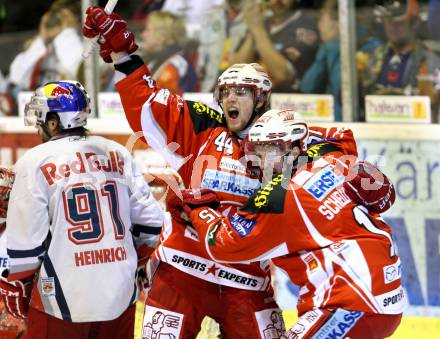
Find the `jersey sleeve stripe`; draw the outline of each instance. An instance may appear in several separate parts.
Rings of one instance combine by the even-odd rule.
[[[45,253],[46,249],[45,245],[41,245],[33,249],[27,250],[25,250],[7,249],[8,256],[11,258],[19,258],[36,257],[40,256]]]
[[[315,242],[321,247],[326,247],[333,243],[332,242],[332,241],[328,239],[321,235],[317,229],[313,224],[305,212],[297,196],[295,188],[290,183],[290,188],[291,190],[297,205],[299,211],[310,234]]]
[[[140,234],[140,233],[152,235],[159,235],[162,230],[162,226],[158,227],[147,226],[143,225],[133,225],[133,232],[132,232],[135,236],[139,236]]]
[[[172,152],[167,146],[167,138],[165,132],[160,128],[158,123],[155,121],[152,110],[150,100],[147,100],[142,108],[141,119],[141,125],[143,131],[149,131],[143,135],[146,138],[147,142],[153,149],[162,151],[161,153],[173,169],[177,170],[184,164],[185,160],[184,158],[176,153]]]

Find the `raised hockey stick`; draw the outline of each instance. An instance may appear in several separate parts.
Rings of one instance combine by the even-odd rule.
[[[92,39],[88,39],[85,44],[84,47],[82,54],[83,58],[87,58],[92,52],[97,43],[99,36],[96,36],[96,37]],[[112,13],[118,1],[119,0],[108,0],[108,1],[104,9],[105,13],[109,15]]]

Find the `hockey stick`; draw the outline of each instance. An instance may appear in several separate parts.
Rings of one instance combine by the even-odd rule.
[[[89,57],[93,50],[96,45],[99,38],[99,35],[95,37],[95,38],[87,40],[84,46],[83,52],[82,54],[83,58],[85,58]],[[104,9],[105,13],[109,16],[113,11],[118,1],[119,0],[108,0],[108,1]]]

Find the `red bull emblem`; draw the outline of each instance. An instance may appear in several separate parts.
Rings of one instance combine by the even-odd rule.
[[[65,95],[70,96],[71,94],[71,92],[67,89],[57,84],[49,84],[44,87],[45,96],[49,98],[55,98],[61,95]]]

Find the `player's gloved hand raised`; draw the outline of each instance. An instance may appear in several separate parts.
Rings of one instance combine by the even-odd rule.
[[[216,194],[215,191],[208,189],[188,189],[180,191],[181,197],[173,192],[167,197],[166,206],[173,218],[183,223],[190,221],[188,217],[193,209],[203,206],[212,207],[210,208],[216,209],[219,207],[220,203]]]
[[[27,318],[31,294],[32,289],[33,279],[22,280],[18,280],[10,282],[0,279],[0,293],[2,296],[7,312],[16,318],[20,318],[24,319]]]
[[[389,209],[394,203],[396,195],[394,186],[390,181],[387,176],[369,162],[361,161],[350,169],[350,179],[343,183],[346,194],[355,202],[366,207],[370,211],[376,213],[382,213]]]
[[[103,8],[96,6],[91,6],[86,11],[87,16],[82,31],[83,35],[88,38],[93,38],[99,35],[98,43],[100,44],[100,54],[103,60],[108,63],[112,63],[111,54],[112,53],[126,52],[130,54],[137,50],[138,46],[135,42],[134,34],[128,30],[126,21],[123,20],[118,14],[113,12],[109,15],[105,12]]]

